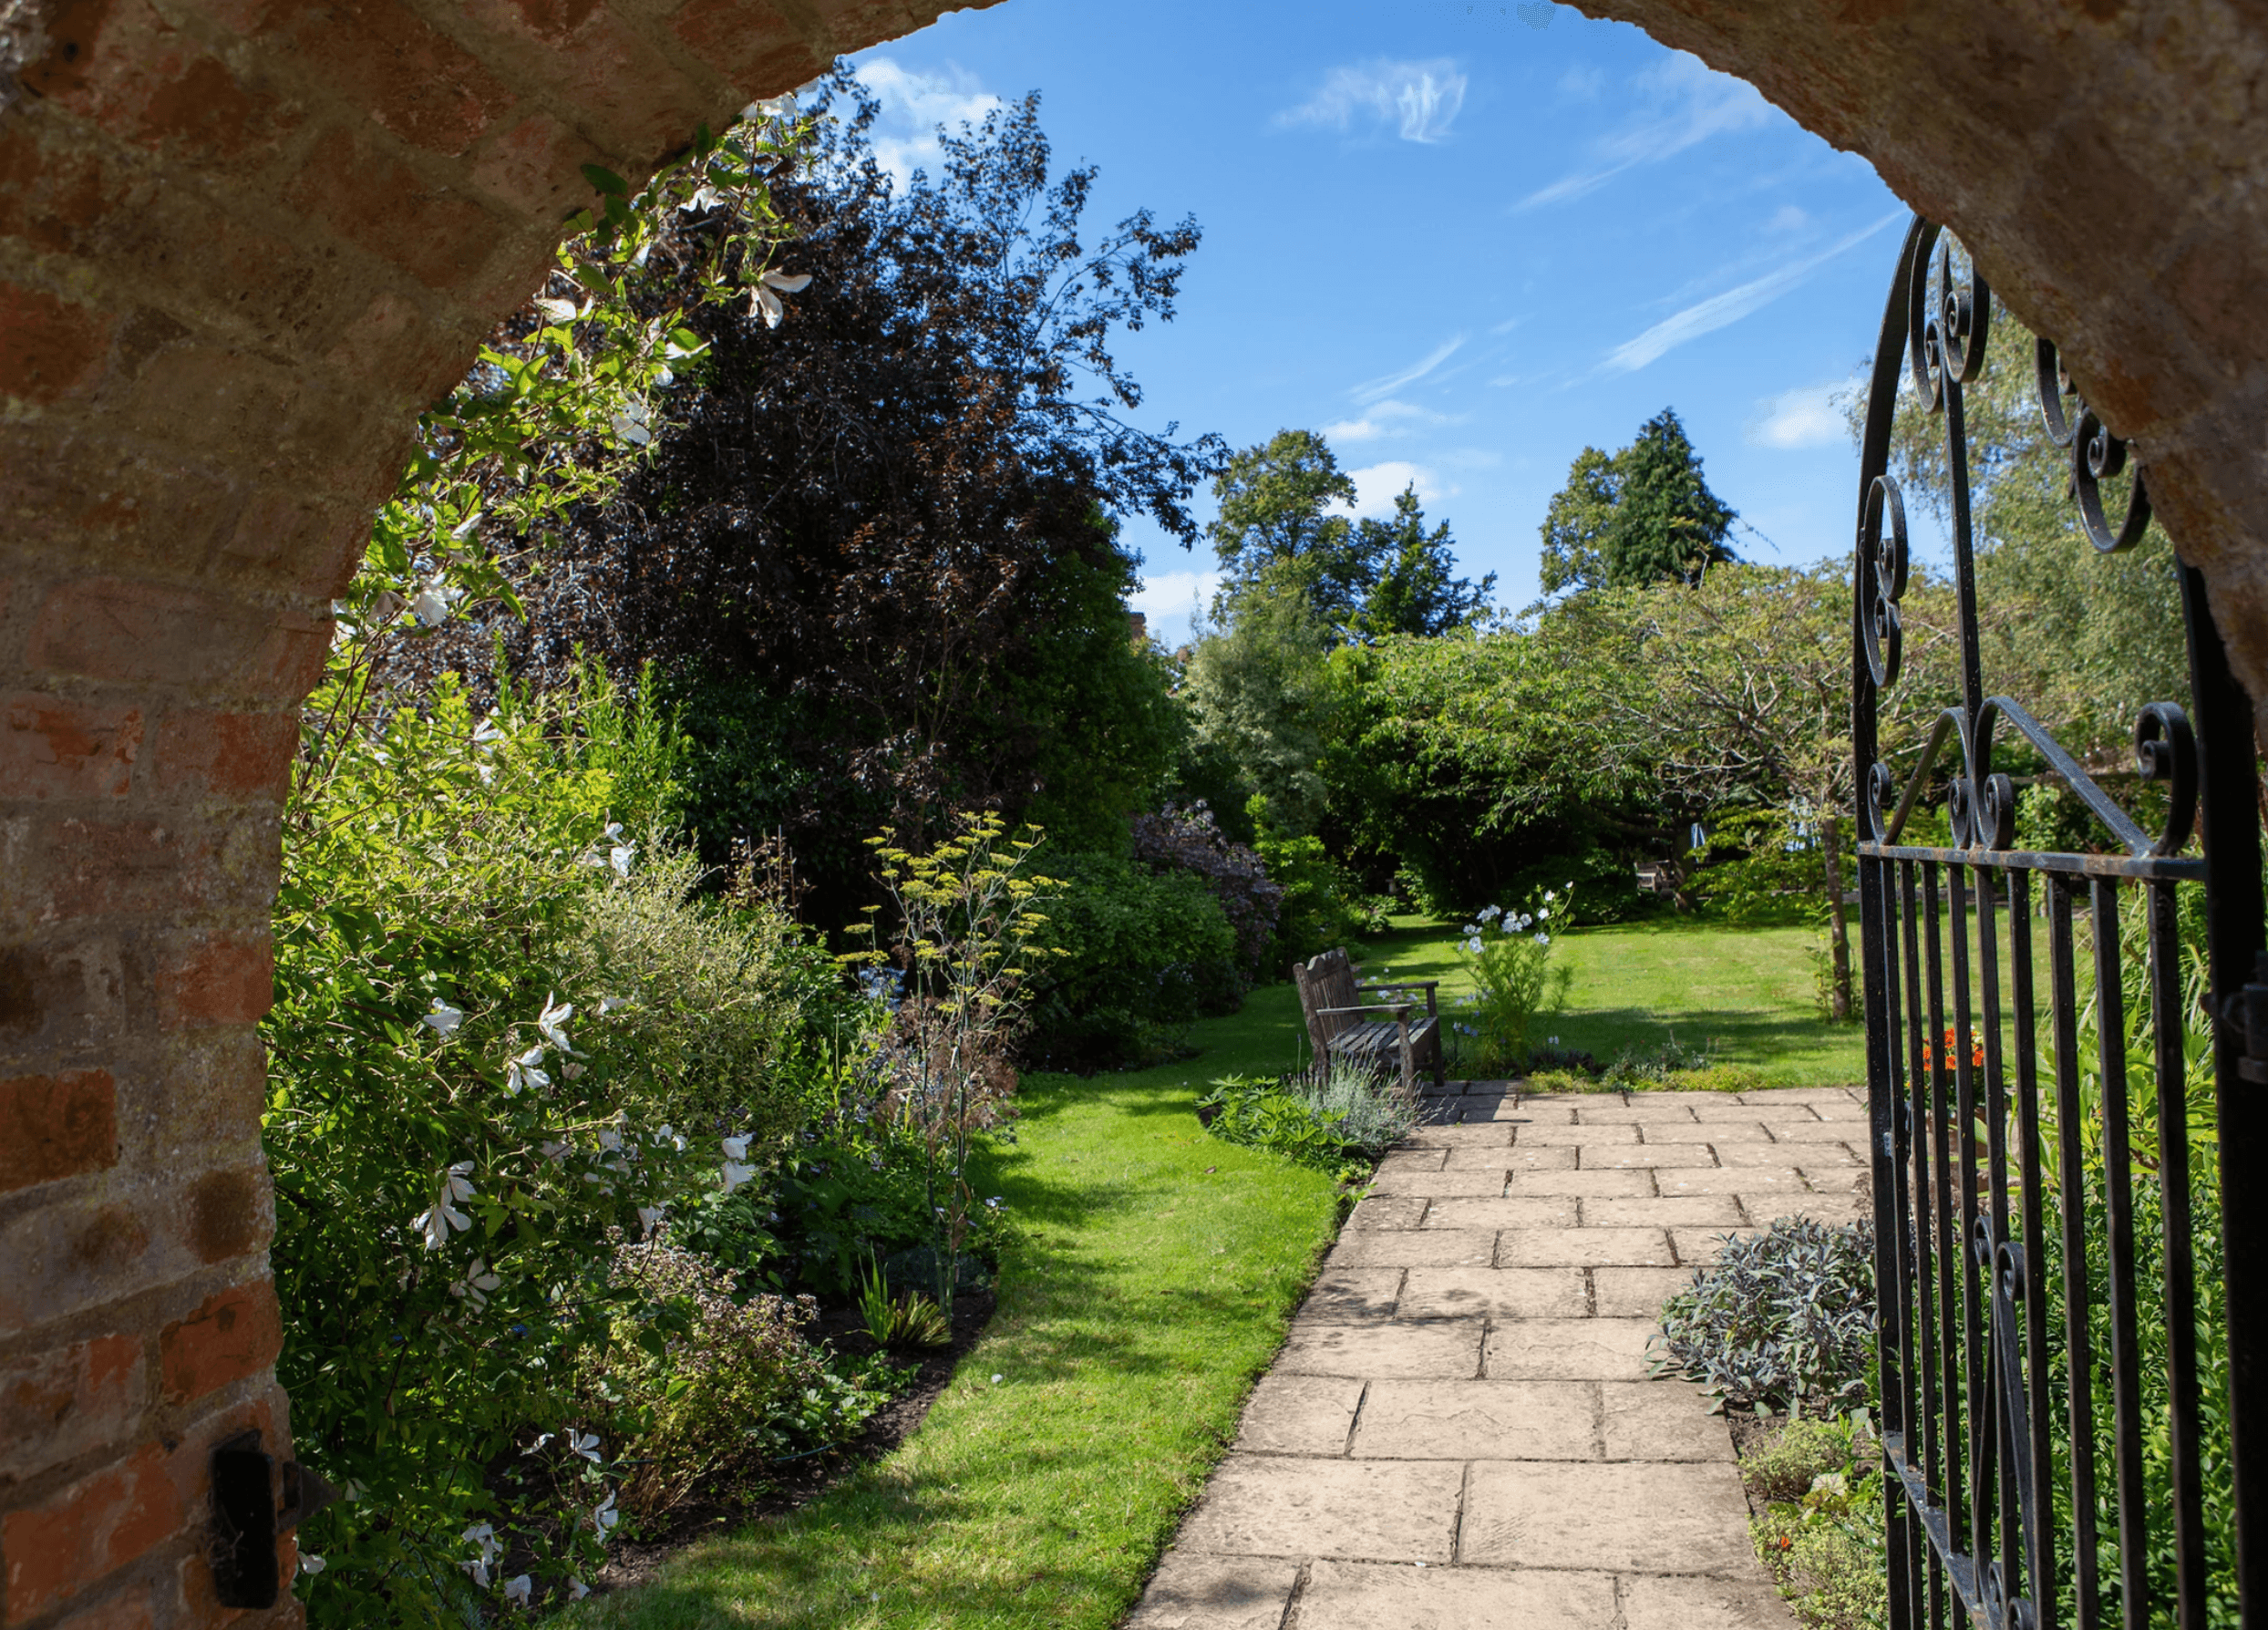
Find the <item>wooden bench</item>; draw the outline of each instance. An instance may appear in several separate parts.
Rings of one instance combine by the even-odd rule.
[[[1438,981],[1358,982],[1345,949],[1341,946],[1292,966],[1316,1062],[1335,1057],[1376,1068],[1397,1068],[1404,1090],[1416,1094],[1418,1066],[1428,1065],[1437,1089],[1444,1084],[1445,1064],[1438,1009]],[[1423,992],[1423,1014],[1417,1001],[1366,1001],[1365,993]]]

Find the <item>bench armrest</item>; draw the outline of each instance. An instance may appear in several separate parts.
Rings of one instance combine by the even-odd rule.
[[[1434,990],[1438,988],[1439,981],[1404,981],[1362,982],[1357,985],[1357,990]]]
[[[1415,1004],[1370,1004],[1354,1006],[1320,1008],[1315,1011],[1320,1016],[1335,1016],[1356,1014],[1391,1014],[1398,1018],[1407,1016]]]

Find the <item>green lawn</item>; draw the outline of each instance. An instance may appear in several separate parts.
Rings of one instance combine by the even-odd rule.
[[[1249,1387],[1270,1361],[1337,1221],[1337,1198],[1327,1178],[1207,1137],[1193,1117],[1194,1081],[1228,1070],[1279,1067],[1298,1026],[1296,997],[1281,986],[1256,992],[1242,1015],[1195,1026],[1200,1057],[1161,1069],[1095,1078],[1026,1077],[1018,1145],[995,1156],[979,1191],[1005,1194],[1024,1235],[1004,1260],[999,1313],[920,1429],[891,1458],[861,1470],[803,1510],[686,1553],[647,1586],[584,1603],[575,1622],[603,1626],[1109,1626],[1126,1611],[1230,1437]]]
[[[1546,1028],[1564,1048],[1591,1051],[1604,1062],[1626,1047],[1651,1048],[1673,1037],[1683,1046],[1707,1049],[1722,1062],[1752,1065],[1774,1086],[1848,1085],[1864,1080],[1862,1028],[1825,1023],[1815,1007],[1813,972],[1806,953],[1818,938],[1807,928],[1737,929],[1677,918],[1582,929],[1554,937],[1554,946],[1575,972],[1567,1012]],[[1366,978],[1388,966],[1397,976],[1441,979],[1445,1005],[1469,986],[1455,953],[1453,931],[1428,920],[1406,916],[1366,947]]]
[[[646,1586],[585,1603],[570,1615],[580,1625],[634,1630],[706,1626],[1110,1626],[1126,1611],[1232,1430],[1245,1394],[1270,1360],[1336,1222],[1336,1198],[1326,1178],[1206,1137],[1191,1110],[1197,1088],[1221,1073],[1277,1071],[1301,1062],[1304,1046],[1295,992],[1284,984],[1253,991],[1241,1014],[1192,1027],[1193,1058],[1137,1074],[1025,1078],[1019,1144],[989,1157],[979,1191],[1005,1195],[1023,1232],[1004,1260],[999,1314],[923,1425],[892,1457],[861,1470],[801,1511],[687,1551]],[[1806,930],[1734,931],[1672,923],[1578,931],[1559,941],[1576,974],[1569,1014],[1554,1026],[1563,1045],[1606,1055],[1675,1036],[1789,1084],[1847,1083],[1861,1076],[1858,1033],[1823,1026],[1811,1010]],[[1463,985],[1448,929],[1404,918],[1359,952],[1368,975],[1441,979],[1450,999]]]

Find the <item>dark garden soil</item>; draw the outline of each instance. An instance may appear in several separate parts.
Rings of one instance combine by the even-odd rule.
[[[949,1349],[892,1352],[892,1362],[921,1364],[912,1384],[869,1420],[859,1437],[828,1450],[773,1467],[761,1486],[722,1491],[715,1495],[690,1499],[660,1516],[643,1519],[639,1537],[613,1544],[608,1564],[593,1583],[595,1590],[621,1589],[650,1579],[668,1558],[699,1540],[728,1534],[751,1522],[793,1511],[819,1496],[856,1469],[888,1455],[916,1429],[954,1376],[960,1359],[980,1339],[995,1311],[997,1298],[990,1290],[956,1295],[953,1314],[954,1338]],[[840,1353],[861,1357],[880,1350],[865,1332],[855,1307],[825,1312],[808,1330],[813,1339],[830,1342]]]

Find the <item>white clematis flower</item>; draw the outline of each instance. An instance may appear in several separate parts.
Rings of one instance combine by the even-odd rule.
[[[722,1168],[723,1187],[729,1193],[750,1180],[754,1174],[753,1166],[728,1160]]]
[[[544,1055],[542,1044],[537,1044],[520,1056],[508,1062],[505,1091],[510,1096],[516,1096],[525,1088],[546,1088],[552,1083],[549,1074],[539,1067]]]
[[[560,325],[572,324],[582,314],[577,305],[572,300],[544,297],[536,299],[533,304],[541,315],[550,324]]]
[[[612,416],[612,428],[617,438],[634,446],[644,446],[652,440],[647,405],[634,400]]]
[[[529,1605],[531,1598],[532,1585],[531,1575],[524,1573],[507,1582],[503,1588],[503,1594],[507,1600],[523,1607]]]
[[[619,1521],[619,1513],[615,1509],[615,1493],[611,1489],[591,1516],[593,1526],[603,1543],[612,1530]]]
[[[722,1140],[722,1149],[728,1160],[737,1161],[746,1160],[751,1138],[746,1135],[727,1138]]]
[[[797,110],[797,98],[793,91],[771,98],[752,102],[742,109],[740,117],[745,120],[767,118],[791,118]]]
[[[453,1296],[469,1301],[474,1308],[484,1308],[487,1303],[487,1293],[500,1288],[500,1277],[488,1268],[483,1260],[476,1258],[463,1278],[448,1286]]]
[[[590,1594],[590,1588],[580,1577],[571,1576],[568,1583],[568,1600],[572,1601],[579,1601]]]
[[[443,999],[437,996],[433,1000],[430,1011],[418,1021],[429,1027],[441,1038],[448,1039],[463,1021],[463,1010],[453,1007]]]
[[[438,627],[448,617],[450,606],[463,595],[463,589],[442,584],[436,580],[419,583],[408,603],[419,622],[428,628]]]
[[[469,1161],[451,1165],[443,1175],[441,1186],[434,1205],[411,1220],[410,1227],[422,1230],[427,1251],[440,1250],[447,1243],[449,1233],[469,1231],[472,1220],[453,1202],[472,1199],[476,1192],[468,1178],[473,1164]]]
[[[567,1438],[568,1446],[572,1452],[585,1459],[594,1465],[601,1462],[601,1440],[595,1433],[586,1433],[571,1430]]]
[[[665,1216],[666,1208],[660,1206],[640,1206],[637,1211],[643,1233],[649,1237],[654,1233]]]
[[[558,1003],[552,994],[547,993],[546,1005],[537,1021],[537,1028],[549,1043],[562,1053],[572,1055],[572,1049],[564,1026],[574,1012],[573,1005]]]
[[[768,270],[750,291],[749,315],[762,315],[768,327],[777,327],[784,318],[785,307],[778,294],[800,293],[811,281],[810,274],[787,275]]]
[[[299,1557],[299,1566],[301,1572],[310,1575],[320,1574],[326,1565],[325,1558],[319,1554],[303,1552]]]

